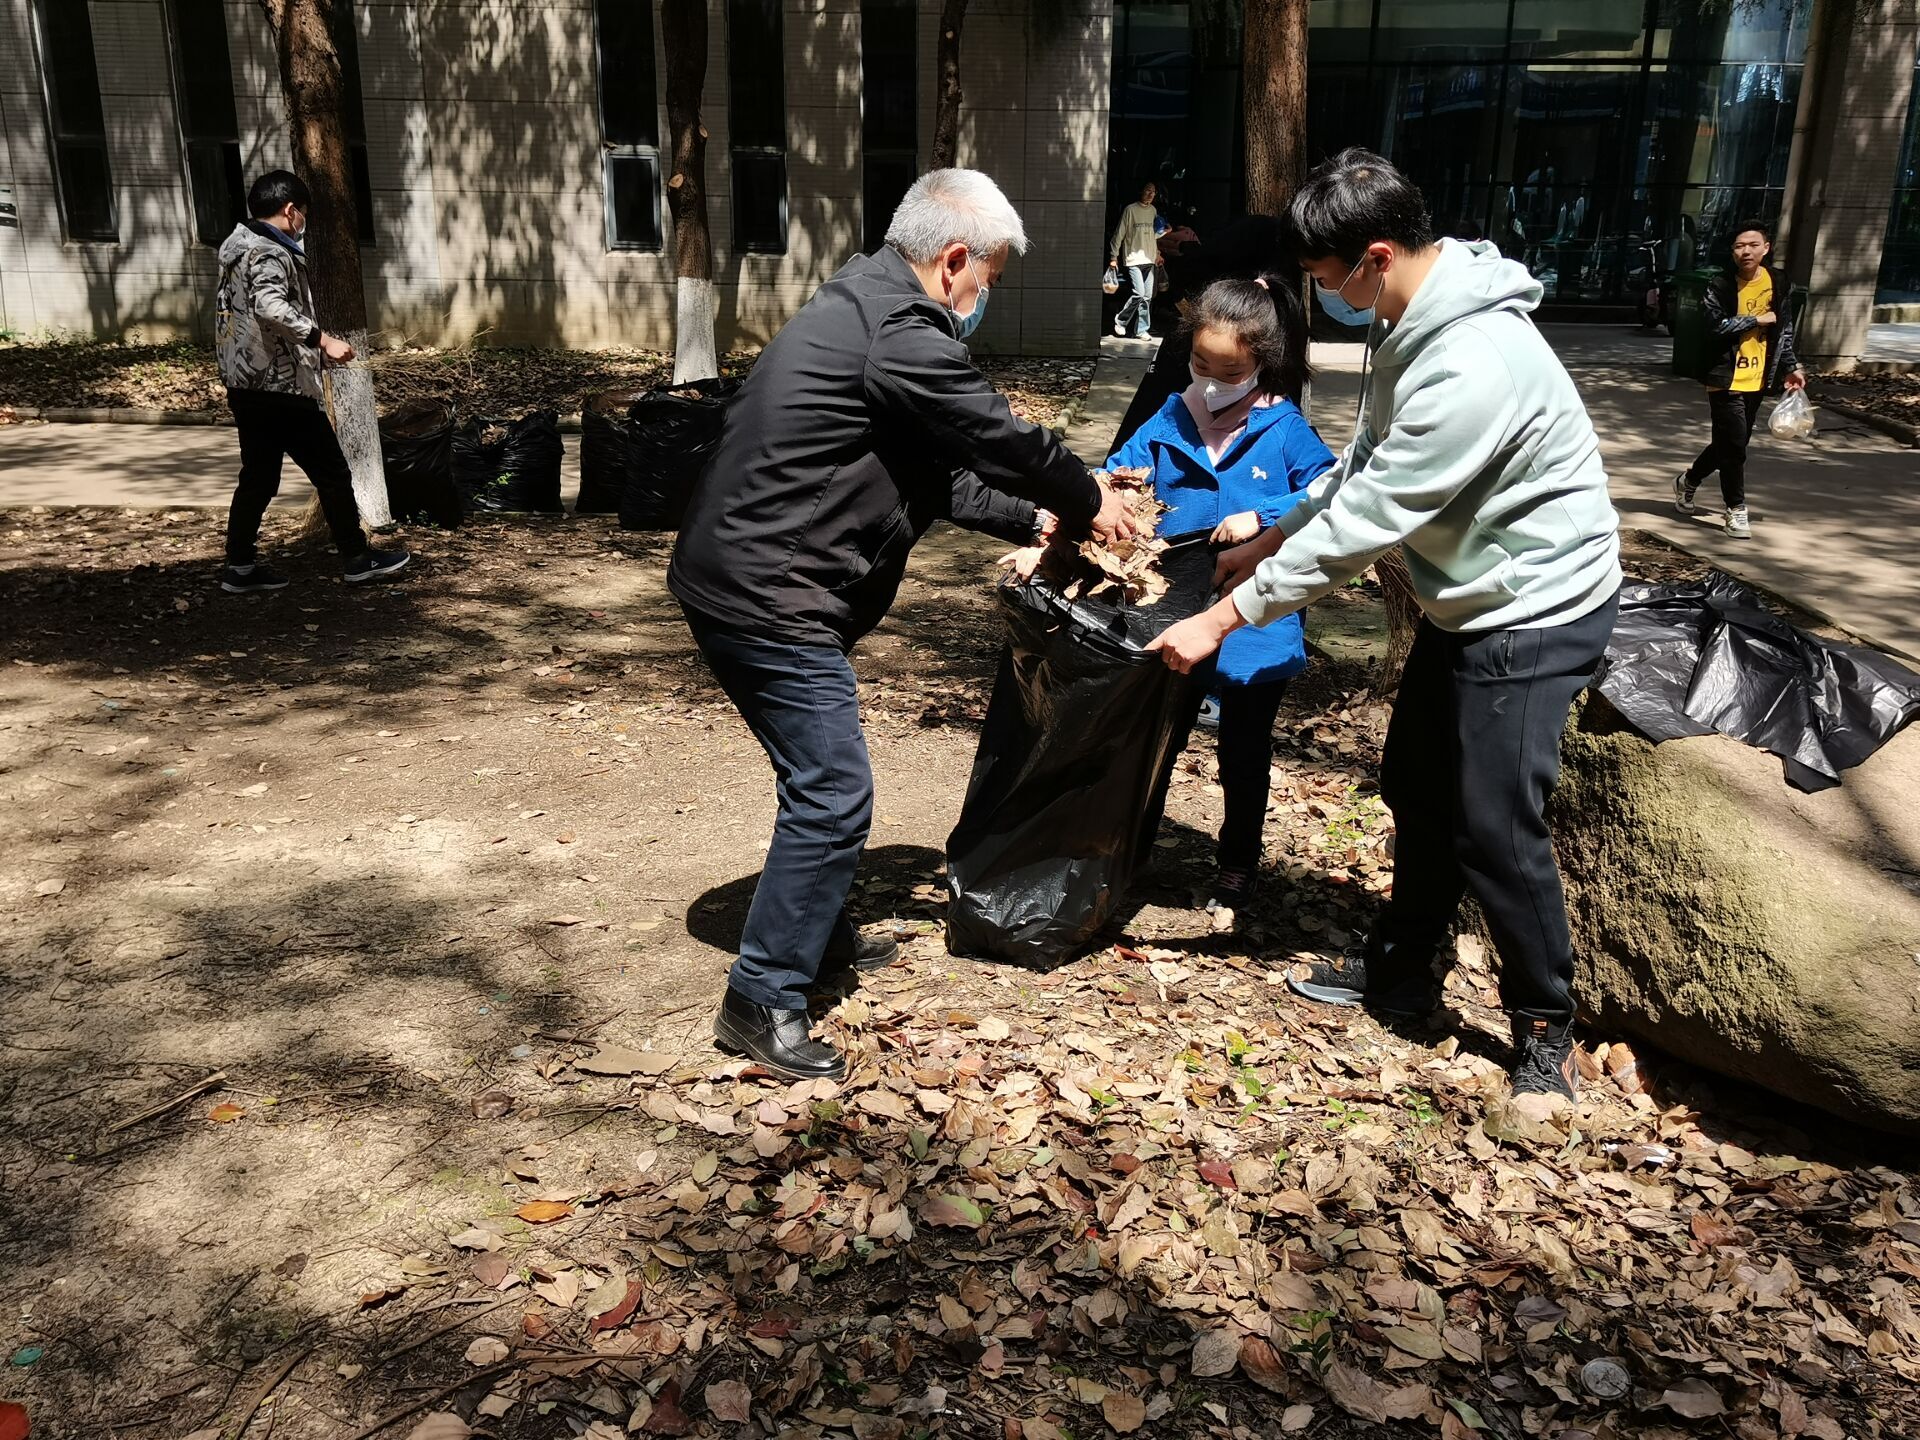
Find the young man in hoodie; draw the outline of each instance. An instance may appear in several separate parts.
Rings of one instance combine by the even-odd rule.
[[[372,549],[361,526],[348,465],[323,405],[322,365],[351,361],[355,352],[344,339],[324,333],[316,321],[302,241],[312,200],[307,185],[293,173],[279,169],[259,176],[248,193],[249,219],[238,224],[220,248],[216,330],[217,360],[238,431],[242,464],[229,515],[221,589],[236,594],[283,589],[289,580],[257,559],[258,532],[266,509],[278,491],[283,459],[290,455],[315,486],[349,583],[396,573],[410,561],[408,552]]]
[[[1528,317],[1543,295],[1538,282],[1486,242],[1435,241],[1421,194],[1383,158],[1356,148],[1318,167],[1292,203],[1302,262],[1332,319],[1369,326],[1370,382],[1364,380],[1356,434],[1342,457],[1263,537],[1222,555],[1218,578],[1227,597],[1153,641],[1173,669],[1190,670],[1240,626],[1272,624],[1348,582],[1394,545],[1402,547],[1425,615],[1401,679],[1383,755],[1381,788],[1397,825],[1392,900],[1362,949],[1342,965],[1322,964],[1292,988],[1318,1003],[1365,1006],[1387,1017],[1426,1017],[1441,1003],[1436,973],[1460,899],[1471,889],[1493,931],[1514,1038],[1513,1094],[1574,1099],[1572,963],[1566,908],[1543,809],[1558,775],[1559,741],[1573,701],[1591,678],[1612,631],[1619,578],[1617,527],[1595,434],[1569,375]]]
[[[1795,352],[1789,288],[1785,275],[1764,265],[1771,248],[1771,234],[1762,222],[1743,223],[1732,241],[1733,273],[1716,279],[1706,290],[1702,307],[1717,344],[1718,357],[1702,378],[1708,390],[1711,440],[1688,469],[1676,476],[1673,485],[1676,507],[1684,514],[1693,514],[1699,485],[1716,470],[1719,474],[1727,534],[1734,539],[1751,538],[1744,477],[1748,445],[1765,393],[1778,382],[1790,391],[1805,388],[1806,377]]]

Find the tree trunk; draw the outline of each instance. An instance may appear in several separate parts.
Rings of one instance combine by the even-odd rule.
[[[666,99],[673,160],[667,193],[673,222],[676,283],[676,347],[673,384],[719,376],[715,330],[717,302],[705,182],[705,151],[708,134],[700,119],[709,42],[707,7],[703,0],[663,0],[662,33],[667,72]]]
[[[962,33],[968,0],[944,0],[941,13],[937,53],[939,88],[930,169],[952,168],[956,162],[960,104],[963,98],[960,82],[960,53]]]
[[[1305,172],[1308,32],[1309,0],[1246,0],[1244,12],[1244,105],[1246,208],[1250,214],[1282,217]]]
[[[374,529],[392,525],[380,449],[372,377],[365,358],[369,340],[351,161],[343,119],[343,76],[335,37],[333,0],[259,0],[273,33],[288,113],[295,170],[310,187],[313,202],[304,243],[319,325],[353,345],[357,358],[349,365],[328,370],[329,410],[352,473],[354,493],[363,522]],[[309,531],[315,526],[318,510],[309,510]]]

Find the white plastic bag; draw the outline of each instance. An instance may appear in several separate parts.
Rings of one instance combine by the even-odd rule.
[[[1774,437],[1784,439],[1805,439],[1813,434],[1816,424],[1815,412],[1803,389],[1794,389],[1787,392],[1775,405],[1769,419],[1769,430]]]
[[[1104,272],[1101,284],[1104,293],[1111,295],[1117,292],[1120,287],[1120,282],[1117,267],[1109,266]]]

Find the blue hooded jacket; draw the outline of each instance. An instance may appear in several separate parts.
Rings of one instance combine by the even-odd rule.
[[[1157,528],[1165,537],[1211,530],[1229,515],[1253,510],[1264,529],[1296,505],[1296,493],[1334,465],[1336,459],[1293,402],[1277,396],[1270,404],[1250,411],[1243,431],[1214,463],[1181,393],[1173,396],[1108,460],[1108,466],[1150,468],[1158,498],[1171,509]],[[1260,683],[1289,677],[1306,668],[1304,630],[1300,615],[1294,614],[1263,628],[1244,628],[1228,636],[1219,654],[1217,676],[1222,684]]]

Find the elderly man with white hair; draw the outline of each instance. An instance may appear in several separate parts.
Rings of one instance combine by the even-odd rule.
[[[714,1030],[718,1044],[790,1079],[843,1077],[845,1057],[811,1038],[806,997],[818,984],[890,963],[897,947],[858,935],[843,911],[872,820],[872,780],[848,650],[886,616],[917,538],[940,517],[1026,544],[1050,523],[1110,539],[1130,532],[1126,507],[1046,430],[1018,420],[973,364],[963,341],[977,326],[1011,253],[1028,248],[1021,219],[989,176],[950,168],[921,176],[898,207],[881,250],[854,259],[823,285],[768,346],[729,408],[720,441],[691,498],[667,576],[704,658],[773,762],[779,813]]]

